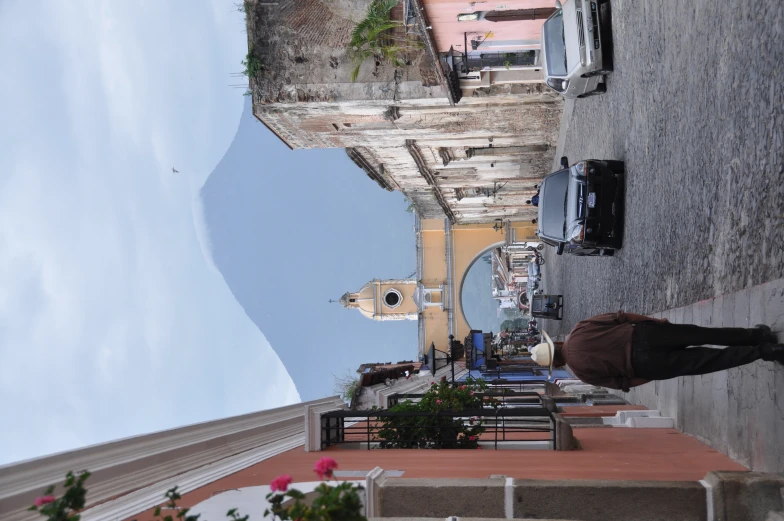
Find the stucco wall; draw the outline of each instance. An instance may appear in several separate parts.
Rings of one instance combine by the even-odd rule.
[[[553,0],[506,0],[502,2],[469,3],[464,0],[421,0],[433,29],[433,38],[439,51],[446,52],[452,47],[459,51],[463,51],[465,38],[463,33],[475,33],[468,36],[468,40],[491,33],[479,48],[489,50],[519,48],[521,45],[501,45],[505,42],[524,40],[531,41],[530,46],[536,46],[541,38],[541,28],[545,19],[508,22],[494,22],[487,20],[458,22],[457,14],[466,14],[478,11],[503,11],[541,7],[554,7]],[[496,43],[493,48],[486,44]]]
[[[554,480],[567,479],[602,479],[668,481],[698,481],[710,470],[747,470],[722,454],[688,436],[672,429],[578,428],[573,431],[582,444],[583,450],[562,452],[554,451],[480,450],[331,450],[319,453],[307,453],[298,448],[276,456],[184,495],[181,506],[192,506],[209,498],[217,492],[245,487],[267,485],[277,475],[288,474],[298,483],[314,480],[313,465],[321,456],[328,455],[336,459],[341,470],[370,470],[377,466],[387,470],[405,470],[402,478],[487,478],[491,475],[505,475],[513,478]],[[152,520],[151,510],[132,517],[140,521]]]

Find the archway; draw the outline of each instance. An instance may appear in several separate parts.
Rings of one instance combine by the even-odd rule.
[[[463,291],[472,270],[484,255],[496,248],[509,244],[537,241],[535,225],[529,222],[506,222],[500,227],[495,223],[472,224],[445,226],[442,220],[423,220],[421,233],[422,271],[420,283],[429,288],[444,286],[445,307],[428,307],[420,312],[420,349],[423,353],[433,342],[440,351],[447,349],[448,337],[451,333],[457,341],[462,341],[473,327],[485,329],[485,325],[475,326],[468,300],[468,293],[464,298]],[[485,297],[492,300],[488,274]],[[488,330],[498,331],[496,325],[501,323],[494,323]],[[463,308],[464,304],[469,307],[467,315]]]
[[[458,298],[461,317],[468,328],[486,331],[499,332],[504,321],[522,317],[517,307],[517,299],[512,299],[515,307],[505,308],[501,307],[502,298],[494,297],[492,292],[493,282],[493,277],[498,275],[493,273],[493,251],[503,246],[505,242],[496,242],[486,247],[474,256],[463,273],[458,288]]]

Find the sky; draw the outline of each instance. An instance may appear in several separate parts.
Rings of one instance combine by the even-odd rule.
[[[242,16],[230,0],[105,1],[93,0],[1,0],[0,5],[0,115],[0,419],[0,464],[133,435],[296,402],[301,397],[261,329],[248,317],[212,260],[199,190],[233,140],[244,106],[243,90],[231,87],[247,49]]]
[[[507,317],[503,310],[499,310],[499,303],[492,296],[492,265],[484,260],[490,258],[489,252],[476,261],[469,269],[465,277],[461,291],[461,301],[466,319],[472,328],[496,333],[500,331],[500,325]]]
[[[399,279],[414,275],[416,267],[414,216],[406,211],[407,204],[400,192],[386,192],[351,161],[342,149],[292,151],[262,125],[252,114],[248,99],[235,140],[201,190],[212,259],[246,313],[264,333],[281,358],[304,400],[334,395],[334,377],[354,373],[361,363],[413,360],[417,355],[417,323],[413,321],[375,322],[328,300],[338,300],[345,291],[357,291],[372,279]]]

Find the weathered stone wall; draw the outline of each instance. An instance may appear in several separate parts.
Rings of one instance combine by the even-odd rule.
[[[449,106],[443,101],[395,103],[379,100],[332,103],[280,103],[257,106],[257,115],[294,147],[313,148],[348,147],[353,160],[385,188],[400,190],[413,202],[424,218],[448,217],[462,223],[485,222],[497,219],[526,220],[535,217],[535,209],[524,203],[536,192],[534,187],[548,171],[552,162],[561,110],[560,100],[536,92],[522,103],[507,99],[488,98],[484,103]],[[421,151],[420,165],[405,146],[406,142],[415,142]],[[442,154],[452,155],[453,159],[445,166]],[[473,157],[467,157],[468,150],[477,151]],[[491,156],[486,150],[496,146]]]
[[[363,18],[370,0],[282,0],[275,6],[260,6],[260,0],[250,0],[248,19],[249,48],[264,65],[264,71],[251,81],[255,115],[292,148],[346,148],[350,158],[384,189],[401,190],[414,204],[423,218],[448,218],[459,223],[487,222],[499,219],[530,219],[536,213],[524,203],[535,193],[534,185],[550,171],[562,108],[561,98],[541,84],[502,85],[480,90],[451,107],[442,86],[434,85],[435,67],[423,50],[410,54],[410,65],[396,70],[387,63],[364,63],[356,83],[349,80],[354,65],[344,51],[356,22]],[[470,148],[484,149],[492,146],[506,148],[504,154],[467,156]],[[455,159],[449,164],[443,164],[443,154]],[[528,152],[518,147],[531,147]]]
[[[264,65],[264,71],[252,81],[254,104],[324,101],[331,102],[347,99],[392,99],[396,84],[409,81],[420,87],[407,95],[417,97],[429,97],[435,94],[442,96],[440,86],[434,89],[422,86],[434,84],[429,76],[432,65],[423,50],[415,51],[406,56],[411,65],[397,71],[387,62],[375,62],[371,59],[362,65],[356,82],[349,81],[355,64],[347,57],[346,48],[356,23],[364,17],[370,0],[280,0],[275,6],[265,6],[258,0],[248,0],[247,25],[249,48]]]
[[[551,98],[537,99],[524,102],[505,101],[501,104],[490,100],[481,104],[468,104],[451,107],[442,100],[402,102],[381,99],[350,101],[291,103],[279,103],[255,106],[255,115],[281,135],[290,134],[286,139],[294,148],[318,148],[364,146],[400,146],[405,139],[427,140],[477,138],[514,138],[519,145],[555,144],[562,106],[560,100]]]

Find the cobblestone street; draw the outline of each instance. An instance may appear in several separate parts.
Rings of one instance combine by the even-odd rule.
[[[615,0],[611,1],[615,71],[607,80],[607,94],[577,101],[565,111],[557,156],[566,155],[571,162],[587,158],[625,160],[627,173],[624,248],[612,258],[556,257],[554,249],[546,248],[544,276],[546,292],[565,295],[564,321],[543,323],[546,330],[565,335],[577,321],[592,315],[622,309],[647,315],[730,294],[784,277],[784,86],[783,3],[777,0],[743,1],[642,2]],[[780,414],[784,399],[784,368],[777,367],[777,384],[770,392],[771,414]],[[698,407],[709,411],[717,394],[694,395]],[[744,465],[759,464],[759,459],[724,447]],[[753,374],[737,371],[736,378],[754,378]],[[680,425],[687,432],[703,431],[699,428]],[[723,443],[708,439],[716,447]]]

